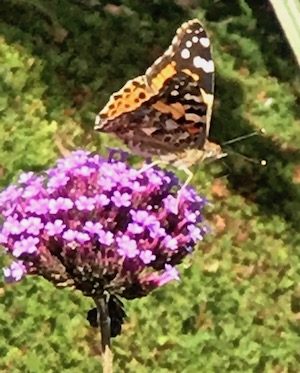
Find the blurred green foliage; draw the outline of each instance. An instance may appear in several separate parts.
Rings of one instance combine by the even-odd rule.
[[[233,145],[227,152],[239,152],[256,159],[267,159],[267,167],[251,163],[233,153],[222,162],[197,169],[193,184],[213,201],[207,212],[212,228],[211,237],[201,244],[197,253],[181,266],[182,282],[166,286],[144,299],[127,302],[128,319],[121,336],[113,341],[116,372],[271,372],[300,372],[300,222],[300,126],[299,113],[300,79],[296,64],[267,1],[241,0],[228,1],[212,0],[143,0],[104,1],[90,0],[1,0],[0,5],[0,162],[1,186],[7,185],[22,170],[41,170],[70,149],[81,147],[106,153],[105,147],[118,144],[116,140],[92,132],[95,114],[105,103],[109,95],[129,79],[143,72],[169,43],[178,24],[195,16],[204,21],[212,40],[217,69],[216,86],[216,100],[211,137],[222,142],[263,127],[268,133]],[[101,370],[98,333],[89,327],[84,315],[92,303],[79,294],[55,289],[41,279],[29,278],[17,285],[2,285],[0,292],[0,372],[92,372]]]

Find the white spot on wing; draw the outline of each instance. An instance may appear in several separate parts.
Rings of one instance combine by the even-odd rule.
[[[214,72],[214,64],[212,60],[207,61],[199,56],[195,56],[193,60],[193,63],[196,68],[200,68],[204,71],[208,73]]]
[[[179,94],[180,93],[176,90],[172,90],[174,91],[171,91],[170,95],[171,93],[171,96],[178,96]]]
[[[210,43],[209,39],[207,38],[200,38],[199,41],[202,46],[206,48],[209,47]]]
[[[193,36],[192,39],[193,42],[196,43],[200,40],[199,39],[197,36]]]
[[[186,43],[186,47],[189,48],[192,46],[192,43],[189,39]]]
[[[188,100],[192,100],[196,102],[201,102],[201,98],[199,96],[191,95],[190,93],[186,93],[184,96],[184,99]]]
[[[186,48],[184,48],[181,52],[181,57],[184,59],[188,59],[190,56],[190,51]]]

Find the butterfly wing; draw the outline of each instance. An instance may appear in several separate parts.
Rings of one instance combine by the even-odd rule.
[[[131,80],[119,91],[112,95],[108,103],[98,115],[96,121],[96,129],[106,132],[112,132],[121,138],[134,150],[139,147],[138,153],[155,154],[166,153],[189,147],[202,147],[208,134],[213,100],[214,76],[214,64],[211,57],[210,42],[205,31],[199,21],[195,19],[184,23],[177,31],[170,46],[163,55],[154,62],[144,75]]]
[[[202,101],[207,106],[206,125],[206,133],[208,135],[213,102],[214,84],[214,64],[211,53],[210,41],[204,29],[198,19],[194,19],[184,23],[177,31],[170,46],[162,56],[156,60],[152,66],[146,72],[147,82],[152,89],[157,92],[161,91],[170,80],[178,75],[186,74],[187,83],[192,83],[193,96],[196,102]],[[183,91],[179,86],[179,91],[171,91],[173,98],[177,96],[177,101],[183,103],[184,99],[182,93],[186,94],[190,90],[185,85]],[[198,92],[194,88],[194,82],[197,82]],[[189,95],[189,102],[192,98]]]

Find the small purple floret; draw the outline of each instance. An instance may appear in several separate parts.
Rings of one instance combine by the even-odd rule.
[[[19,177],[18,182],[21,184],[25,184],[29,183],[32,179],[34,179],[35,174],[32,172],[23,172],[25,173],[21,173]]]
[[[139,252],[136,241],[132,239],[126,235],[122,235],[124,236],[118,237],[116,238],[116,242],[118,246],[118,252],[123,256],[127,258],[133,258],[137,256]]]
[[[96,203],[100,205],[102,207],[106,206],[110,203],[110,199],[104,194],[100,194],[102,195],[96,195],[94,198]]]
[[[39,239],[35,237],[30,236],[28,237],[23,239],[15,242],[13,248],[12,253],[14,257],[18,258],[20,257],[24,254],[33,254],[37,252],[38,251],[38,247],[37,246],[39,242]]]
[[[71,229],[69,229],[67,230],[63,233],[62,238],[67,242],[72,242],[76,240],[78,233],[79,232]]]
[[[14,261],[10,266],[3,269],[4,276],[6,281],[9,282],[16,282],[21,280],[22,278],[26,273],[26,268],[23,263],[22,261]]]
[[[47,185],[48,187],[49,188],[53,190],[63,187],[67,184],[70,178],[67,176],[62,172],[60,172],[55,175],[54,174],[50,180],[49,180]]]
[[[64,230],[66,227],[66,226],[61,219],[57,219],[53,221],[55,222],[48,222],[45,226],[45,230],[48,234],[50,236],[60,235]]]
[[[62,197],[58,197],[57,199],[51,198],[49,201],[49,210],[50,214],[56,215],[59,211],[66,211],[72,209],[73,205],[74,207],[74,203],[71,199]]]
[[[177,214],[177,210],[178,208],[177,204],[177,200],[174,196],[170,195],[164,199],[164,204],[167,211],[174,214]]]
[[[166,236],[164,240],[164,243],[168,249],[172,250],[176,250],[178,247],[178,240],[177,242],[176,238],[172,238],[171,236]]]
[[[90,211],[94,210],[95,206],[95,199],[90,197],[82,196],[80,196],[75,202],[75,204],[78,210],[81,211]]]
[[[103,227],[101,223],[97,222],[95,223],[91,221],[87,221],[84,226],[84,230],[89,233],[93,235],[94,234],[99,234]]]
[[[142,251],[139,255],[139,256],[143,262],[144,264],[148,264],[155,260],[156,258],[156,257],[151,250],[144,250],[146,251]]]
[[[108,246],[110,246],[114,241],[114,236],[112,232],[108,231],[101,230],[97,233],[98,235],[98,241],[102,244]]]
[[[111,199],[117,207],[122,207],[122,206],[126,207],[130,206],[131,202],[130,201],[130,197],[129,193],[122,193],[118,191],[115,191]]]
[[[187,228],[190,235],[192,241],[195,242],[199,241],[203,239],[203,235],[201,231],[198,227],[196,227],[193,225],[189,225]]]

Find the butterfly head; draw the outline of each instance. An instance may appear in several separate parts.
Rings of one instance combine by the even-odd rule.
[[[209,142],[207,139],[204,145],[201,149],[194,148],[190,148],[180,152],[166,155],[160,156],[161,161],[164,163],[170,163],[174,167],[180,169],[186,169],[194,165],[199,164],[205,162],[210,162],[227,156],[227,153],[224,153],[219,145],[215,143]]]
[[[227,156],[227,153],[224,153],[220,145],[216,144],[207,140],[206,141],[203,148],[203,160],[215,160],[220,159]]]

